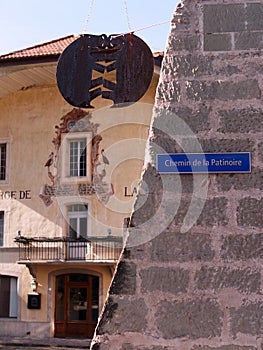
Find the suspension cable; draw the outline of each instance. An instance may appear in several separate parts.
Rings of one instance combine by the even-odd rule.
[[[126,34],[128,34],[140,31],[151,28],[157,26],[165,24],[170,23],[170,20],[168,20],[161,22],[152,24],[147,26],[142,27],[137,29],[131,30],[129,32],[123,33],[116,35],[113,36],[114,38],[125,35]]]
[[[86,34],[87,32],[88,25],[91,15],[93,9],[94,1],[95,0],[90,0],[90,2],[88,12],[87,17],[84,28],[83,29],[83,34]]]
[[[124,4],[126,15],[127,20],[128,30],[131,31],[131,26],[128,10],[127,2],[128,1],[124,0]]]

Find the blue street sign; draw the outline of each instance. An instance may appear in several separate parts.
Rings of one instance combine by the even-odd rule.
[[[251,173],[251,161],[250,152],[241,152],[237,153],[203,153],[171,154],[157,154],[157,171],[160,173],[182,173],[186,174],[195,173]]]

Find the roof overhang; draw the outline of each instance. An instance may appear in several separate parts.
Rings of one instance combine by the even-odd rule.
[[[55,61],[33,63],[13,64],[5,65],[0,65],[0,98],[20,90],[25,90],[31,87],[50,86],[56,84],[56,72],[57,60],[53,60]]]
[[[41,56],[37,57],[5,59],[0,61],[0,99],[10,94],[21,90],[25,90],[32,87],[56,86],[56,72],[57,62],[60,55],[49,55],[44,57]],[[163,58],[162,53],[153,54],[155,63],[154,70],[154,74],[159,75],[162,59]]]

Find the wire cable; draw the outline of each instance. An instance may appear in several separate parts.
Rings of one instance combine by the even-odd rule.
[[[84,28],[83,29],[83,34],[86,34],[87,32],[88,25],[91,15],[93,9],[94,1],[95,0],[90,0],[90,2],[88,12],[87,17]]]
[[[127,2],[128,1],[124,0],[124,4],[126,15],[127,20],[128,30],[131,31],[131,26],[128,10]]]
[[[129,34],[140,31],[151,28],[155,26],[158,26],[164,24],[170,23],[170,20],[166,20],[168,21],[165,21],[153,24],[143,27],[136,29],[128,31],[130,32],[123,33],[116,35],[113,36],[114,38],[119,37],[124,35]]]

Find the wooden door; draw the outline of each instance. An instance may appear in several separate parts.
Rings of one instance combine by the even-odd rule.
[[[56,283],[56,295],[55,318],[55,337],[75,337],[92,338],[98,318],[99,300],[99,277],[83,274],[67,274],[63,275],[57,276]]]

